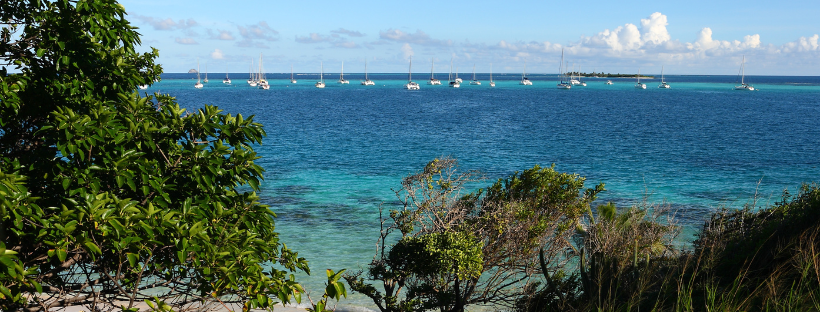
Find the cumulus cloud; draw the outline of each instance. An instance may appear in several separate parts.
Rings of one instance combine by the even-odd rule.
[[[157,30],[168,30],[185,29],[193,27],[199,25],[195,20],[191,19],[175,21],[170,18],[162,19],[146,16],[138,15],[134,15],[135,18],[144,22],[150,25]]]
[[[295,41],[299,43],[309,44],[324,43],[330,43],[333,47],[350,48],[356,48],[359,46],[354,42],[350,41],[343,38],[338,34],[334,34],[327,36],[316,33],[311,33],[306,36],[295,36]]]
[[[414,52],[412,48],[409,43],[405,43],[401,48],[403,58],[406,59],[410,59],[414,54]]]
[[[311,33],[307,36],[295,36],[295,41],[299,43],[308,43],[306,44],[317,43],[328,42],[332,40],[331,38],[324,36],[321,35],[317,33]]]
[[[350,37],[364,37],[365,35],[360,32],[356,31],[348,30],[343,28],[339,28],[339,29],[331,31],[331,33],[341,35],[346,35]]]
[[[209,29],[208,28],[208,33],[211,39],[224,40],[230,41],[235,40],[235,38],[231,32],[226,30],[222,30],[218,29],[217,31],[213,31]]]
[[[262,21],[256,24],[245,26],[237,26],[240,34],[243,38],[253,40],[258,39],[268,41],[274,41],[278,40],[278,36],[279,32],[273,29],[266,23],[266,22]]]
[[[429,35],[419,29],[414,33],[408,33],[395,29],[389,29],[385,31],[379,31],[380,39],[405,43],[410,43],[428,46],[452,46],[453,44],[451,40],[442,40],[432,39]]]
[[[782,50],[784,53],[807,52],[820,52],[820,48],[819,41],[820,37],[817,33],[812,36],[808,37],[800,37],[797,41],[787,43],[782,46]]]
[[[666,26],[668,26],[667,17],[659,12],[655,12],[647,19],[641,19],[642,42],[649,43],[660,44],[670,40],[671,37],[667,30]]]
[[[195,39],[189,38],[181,38],[177,37],[176,39],[175,37],[175,42],[179,44],[188,45],[195,45],[199,43],[194,40]]]
[[[218,60],[223,59],[224,59],[224,55],[222,51],[219,49],[215,49],[210,55],[212,59]]]

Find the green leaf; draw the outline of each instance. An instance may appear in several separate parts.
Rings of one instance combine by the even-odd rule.
[[[131,253],[126,253],[127,258],[131,267],[134,268],[138,267],[137,266],[139,256],[137,254]]]

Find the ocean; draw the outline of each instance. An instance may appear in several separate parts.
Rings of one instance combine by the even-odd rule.
[[[272,86],[268,91],[247,86],[247,74],[230,74],[233,84],[220,83],[225,73],[210,73],[211,81],[202,89],[194,89],[195,74],[163,74],[163,80],[140,92],[162,92],[176,97],[181,106],[193,111],[206,104],[217,105],[226,112],[251,116],[265,127],[267,136],[256,150],[266,171],[260,195],[277,215],[276,225],[283,242],[309,260],[314,276],[297,276],[315,298],[321,296],[326,269],[362,270],[374,257],[379,228],[379,208],[389,209],[397,203],[393,189],[399,189],[401,178],[422,169],[427,162],[444,155],[459,159],[461,168],[482,170],[490,179],[475,187],[487,186],[494,180],[531,167],[555,165],[558,171],[576,173],[587,178],[587,188],[605,182],[607,191],[599,195],[599,202],[611,201],[624,208],[646,201],[669,204],[684,229],[679,240],[688,242],[710,213],[722,207],[739,208],[756,200],[758,208],[780,201],[784,189],[795,195],[801,184],[820,179],[820,77],[746,76],[746,81],[759,89],[753,92],[731,90],[740,80],[734,76],[665,76],[672,89],[657,89],[660,79],[641,79],[649,87],[645,90],[634,89],[635,79],[613,78],[613,85],[605,85],[606,78],[587,78],[588,87],[557,90],[555,74],[528,74],[533,86],[519,86],[520,74],[493,74],[497,87],[489,87],[489,74],[477,74],[482,86],[469,85],[466,73],[461,88],[448,88],[445,74],[435,74],[445,85],[428,86],[429,73],[413,73],[422,90],[403,90],[408,74],[368,74],[377,86],[359,86],[364,74],[346,74],[349,85],[337,84],[338,73],[324,74],[327,89],[314,88],[319,74],[297,74],[297,84],[289,84],[290,73],[266,75]],[[341,304],[368,308],[368,299],[354,294]]]

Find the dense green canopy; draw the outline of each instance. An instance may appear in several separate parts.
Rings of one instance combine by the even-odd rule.
[[[2,68],[0,72],[0,247],[0,309],[7,311],[18,309],[38,310],[74,304],[91,304],[103,309],[130,309],[147,300],[161,301],[175,309],[194,304],[240,303],[248,307],[265,307],[277,301],[299,300],[300,287],[287,271],[308,270],[306,261],[280,243],[274,228],[274,214],[253,193],[262,177],[263,169],[254,162],[258,157],[250,145],[260,143],[265,131],[252,117],[232,116],[211,105],[191,113],[180,108],[170,96],[140,96],[135,92],[138,85],[149,84],[158,79],[162,68],[154,62],[159,52],[136,53],[140,34],[126,21],[124,8],[113,0],[0,1]],[[23,295],[42,290],[41,294],[28,298]]]

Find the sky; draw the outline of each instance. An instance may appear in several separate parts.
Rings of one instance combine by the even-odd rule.
[[[321,63],[326,73],[339,73],[344,63],[345,73],[362,73],[366,59],[369,73],[405,73],[412,57],[414,73],[430,72],[431,60],[437,73],[448,73],[451,61],[461,74],[470,73],[474,65],[478,72],[514,73],[558,73],[562,51],[569,68],[587,72],[659,74],[663,65],[665,75],[736,75],[745,56],[747,75],[799,75],[820,76],[820,0],[782,1],[603,1],[595,0],[573,1],[428,1],[318,0],[308,1],[120,0],[128,14],[126,18],[142,33],[142,51],[157,48],[160,52],[159,62],[167,73],[186,72],[200,64],[201,71],[243,73],[262,56],[264,72],[289,73],[292,65],[296,73],[318,73]]]

